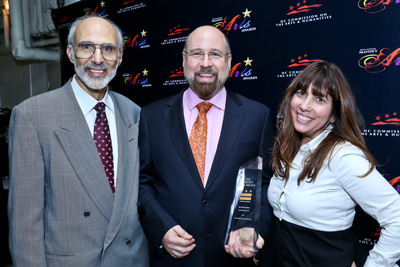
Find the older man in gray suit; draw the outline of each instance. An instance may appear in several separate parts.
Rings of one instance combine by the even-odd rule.
[[[76,75],[61,88],[29,99],[14,108],[10,124],[10,172],[11,180],[9,203],[10,235],[10,248],[14,266],[75,266],[149,266],[146,238],[138,219],[137,209],[138,187],[138,149],[137,144],[139,107],[128,99],[108,89],[108,82],[113,79],[122,59],[122,37],[120,29],[110,21],[99,17],[79,18],[71,27],[68,39],[67,55],[75,67]]]

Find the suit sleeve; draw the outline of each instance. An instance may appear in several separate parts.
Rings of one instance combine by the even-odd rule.
[[[162,239],[167,231],[178,224],[165,210],[159,203],[155,194],[155,188],[157,176],[155,168],[152,159],[151,144],[145,112],[142,108],[140,120],[139,133],[140,164],[139,195],[139,210],[140,218],[143,228],[153,247],[156,249],[160,247]]]
[[[45,175],[43,157],[41,148],[37,134],[30,120],[25,111],[18,107],[13,110],[11,117],[9,131],[10,142],[9,147],[10,171],[10,187],[8,207],[8,211],[10,230],[10,249],[14,266],[46,266],[45,260],[44,237],[44,203]]]
[[[260,234],[265,238],[269,231],[272,223],[273,214],[272,209],[269,204],[267,196],[268,189],[272,173],[270,166],[270,157],[271,149],[273,142],[273,138],[272,121],[271,116],[269,108],[266,113],[259,149],[259,154],[263,159],[263,164],[262,187],[261,199],[260,216]]]

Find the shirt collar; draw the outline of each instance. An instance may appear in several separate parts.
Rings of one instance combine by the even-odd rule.
[[[198,104],[202,102],[209,102],[211,103],[218,108],[222,110],[225,110],[226,102],[226,97],[227,93],[225,87],[222,87],[224,88],[209,100],[205,101],[198,96],[191,88],[187,89],[184,96],[185,97],[187,101],[187,105],[190,111],[192,111],[196,106]]]
[[[318,145],[322,142],[323,138],[324,140],[328,134],[332,131],[333,127],[332,123],[331,125],[330,123],[321,133],[309,142],[305,144],[304,144],[300,147],[300,151],[307,152],[311,152],[316,149]]]
[[[85,117],[90,111],[91,111],[98,102],[104,102],[107,108],[108,107],[113,113],[114,111],[114,105],[111,96],[109,95],[108,88],[105,95],[101,101],[98,101],[90,95],[80,87],[76,80],[75,74],[72,80],[71,84],[74,94],[82,111]]]

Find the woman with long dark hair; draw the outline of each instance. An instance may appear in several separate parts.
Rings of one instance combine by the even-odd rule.
[[[351,228],[353,223],[356,205],[360,205],[363,210],[377,220],[382,228],[381,235],[378,242],[370,252],[364,266],[394,266],[400,255],[400,196],[386,180],[375,168],[375,161],[368,149],[361,133],[363,126],[363,119],[358,109],[350,86],[342,72],[336,65],[322,61],[307,66],[291,83],[285,92],[279,111],[280,117],[278,132],[273,150],[272,163],[273,175],[268,192],[268,199],[274,210],[276,230],[274,240],[277,258],[281,266],[328,267],[354,266],[356,238]]]

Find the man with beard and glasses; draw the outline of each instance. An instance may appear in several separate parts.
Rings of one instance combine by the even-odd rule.
[[[227,37],[219,30],[211,26],[203,26],[196,29],[188,36],[182,53],[184,73],[190,87],[176,95],[153,103],[143,108],[141,113],[139,138],[140,156],[139,212],[143,228],[153,250],[153,258],[154,266],[186,266],[190,267],[219,266],[254,266],[253,259],[254,253],[231,239],[228,246],[224,246],[231,204],[233,200],[238,170],[241,165],[259,156],[264,160],[263,173],[260,235],[257,241],[257,247],[261,249],[272,218],[272,213],[267,201],[266,194],[271,174],[269,167],[269,148],[273,141],[270,111],[266,106],[225,89],[224,85],[229,75],[232,57]]]
[[[10,158],[10,191],[9,198],[10,248],[14,266],[131,266],[148,267],[149,263],[147,242],[138,218],[137,207],[139,174],[138,127],[140,108],[126,97],[109,90],[108,83],[113,79],[122,60],[122,31],[111,21],[98,17],[83,17],[77,19],[71,26],[68,38],[67,55],[75,67],[76,75],[61,88],[28,99],[13,109],[9,130],[10,136],[9,154]]]

